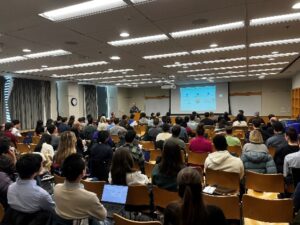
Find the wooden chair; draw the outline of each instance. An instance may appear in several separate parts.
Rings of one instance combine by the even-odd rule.
[[[54,176],[54,183],[57,184],[64,183],[65,179],[65,177],[62,177],[56,174],[52,175]]]
[[[149,151],[150,155],[150,161],[156,161],[157,157],[160,157],[162,155],[162,151],[160,150],[151,150]]]
[[[237,196],[223,196],[211,195],[203,194],[203,199],[206,205],[213,205],[219,207],[223,212],[227,220],[241,220],[241,211],[239,197]]]
[[[241,141],[242,142],[243,142],[245,138],[245,134],[244,130],[234,129],[236,130],[233,130],[232,134],[234,135],[232,136],[238,137]]]
[[[129,186],[128,187],[128,192],[126,201],[126,205],[125,207],[127,211],[143,211],[150,208],[150,201],[148,187],[145,185],[131,185]]]
[[[153,186],[153,190],[154,204],[159,210],[164,209],[166,208],[169,203],[175,201],[180,200],[180,198],[177,192],[173,192],[163,189],[160,188],[156,186]]]
[[[239,157],[242,155],[242,147],[240,146],[228,146],[228,149],[227,150],[231,153],[233,153]]]
[[[114,143],[119,143],[120,141],[120,139],[118,135],[111,135],[111,139],[112,139]]]
[[[5,212],[5,210],[1,203],[0,204],[0,224],[2,222]]]
[[[148,150],[154,150],[155,148],[154,142],[150,141],[140,141],[139,144],[141,144],[143,149]]]
[[[99,198],[101,199],[104,187],[105,181],[91,181],[81,180],[81,182],[84,186],[84,190],[85,189],[88,191],[95,193],[98,197]]]
[[[16,139],[17,139],[17,143],[23,143],[25,138],[24,136],[17,136]]]
[[[28,153],[30,152],[30,150],[28,145],[23,143],[17,143],[17,150],[19,154]]]
[[[276,150],[275,147],[270,146],[269,148],[268,146],[269,154],[274,158]]]
[[[145,167],[145,173],[149,179],[150,178],[152,177],[152,171],[155,165],[156,164],[150,163],[145,161],[144,165]]]
[[[34,144],[38,144],[40,140],[40,137],[38,136],[32,136],[32,143]]]
[[[205,172],[205,175],[206,185],[210,185],[211,186],[216,185],[220,187],[224,187],[225,188],[234,190],[237,194],[240,190],[240,176],[238,173],[221,171],[222,170],[214,170],[207,168]]]
[[[114,224],[117,225],[161,225],[161,223],[157,221],[143,221],[145,222],[137,221],[129,220],[117,214],[115,214],[114,213],[113,218],[115,222]]]
[[[34,152],[35,148],[36,148],[37,144],[32,144],[32,142],[29,146],[30,152]]]
[[[288,223],[292,222],[293,218],[293,203],[292,199],[281,199],[269,200],[258,198],[253,197],[246,194],[244,194],[242,200],[242,211],[244,219],[244,224],[247,225],[254,224],[252,220],[259,221],[270,223]]]
[[[190,151],[188,153],[188,164],[199,166],[203,167],[204,165],[204,163],[208,155],[208,153],[197,153]]]

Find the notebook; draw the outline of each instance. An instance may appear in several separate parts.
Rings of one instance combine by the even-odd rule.
[[[112,218],[114,213],[115,213],[119,214],[124,208],[126,202],[128,191],[128,186],[123,186],[106,184],[105,183],[101,201],[107,211],[107,217]]]

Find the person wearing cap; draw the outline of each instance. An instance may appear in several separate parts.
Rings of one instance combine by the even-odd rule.
[[[254,172],[266,174],[273,174],[277,173],[277,171],[276,166],[272,157],[269,153],[267,148],[265,144],[263,144],[263,139],[260,131],[258,130],[254,130],[250,132],[250,136],[249,139],[250,143],[246,143],[243,148],[241,159],[243,162],[245,170],[249,170]]]

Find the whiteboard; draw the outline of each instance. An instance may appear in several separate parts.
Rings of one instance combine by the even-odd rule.
[[[244,110],[244,115],[247,116],[253,116],[255,112],[257,112],[261,113],[262,105],[262,96],[260,95],[254,95],[250,96],[230,96],[230,101],[231,111],[232,115],[237,115],[239,110],[241,109]]]
[[[162,114],[160,115],[165,115],[169,110],[169,98],[165,98],[161,99],[146,99],[145,102],[145,111],[147,115],[149,115],[153,112],[154,113],[159,112]]]

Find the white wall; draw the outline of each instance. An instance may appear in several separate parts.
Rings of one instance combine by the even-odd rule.
[[[300,88],[300,73],[296,75],[295,75],[292,80],[292,89]]]

